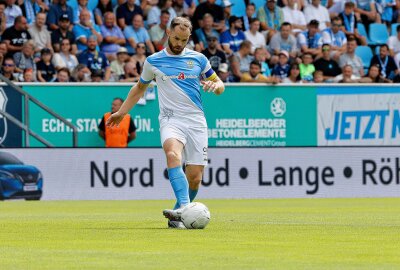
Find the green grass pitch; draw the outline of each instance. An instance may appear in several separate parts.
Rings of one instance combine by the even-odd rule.
[[[210,208],[212,219],[206,230],[175,230],[166,228],[167,222],[162,216],[162,209],[173,205],[173,201],[41,201],[37,202],[11,201],[0,202],[0,269],[186,269],[400,269],[400,198],[388,198],[376,199],[279,199],[257,200],[200,200]]]

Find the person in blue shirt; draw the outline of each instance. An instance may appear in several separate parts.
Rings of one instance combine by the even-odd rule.
[[[276,64],[272,72],[272,75],[277,77],[282,80],[283,79],[287,77],[288,77],[289,73],[290,66],[288,62],[289,62],[289,53],[286,51],[281,51],[279,54],[279,60],[278,64]]]
[[[309,53],[315,57],[316,56],[321,55],[322,40],[322,36],[321,35],[318,31],[319,31],[319,22],[316,20],[311,20],[308,25],[308,30],[304,32],[299,33],[297,39],[298,37],[298,43],[302,53]]]
[[[244,33],[241,29],[242,29],[242,19],[236,16],[231,16],[229,19],[229,23],[230,29],[227,30],[222,33],[220,37],[220,42],[222,46],[222,48],[227,55],[232,55],[233,53],[238,51],[241,43],[246,39]]]
[[[103,76],[103,81],[109,81],[111,73],[111,70],[108,59],[104,53],[98,51],[97,47],[98,45],[97,36],[93,35],[87,38],[87,49],[78,56],[78,60],[80,64],[84,64],[89,68],[92,73],[97,73],[101,72]]]
[[[66,13],[68,18],[73,18],[73,11],[71,7],[66,4],[66,0],[59,0],[57,5],[55,4],[51,5],[48,13],[47,20],[46,22],[48,26],[50,31],[57,30],[59,27],[58,20]]]
[[[128,53],[132,54],[136,53],[135,47],[136,48],[138,43],[144,43],[147,47],[147,52],[151,54],[155,53],[155,49],[152,42],[151,41],[149,33],[143,25],[143,16],[140,14],[135,14],[132,21],[132,25],[130,26],[126,26],[123,32],[125,37],[128,42],[126,47],[128,51]]]
[[[343,54],[346,50],[347,38],[344,32],[340,30],[342,27],[342,20],[340,17],[336,17],[332,19],[332,23],[330,28],[326,28],[326,29],[322,31],[322,36],[323,44],[328,44],[330,45],[331,55],[335,60],[338,60],[341,54]]]
[[[78,53],[79,53],[87,49],[87,47],[88,37],[94,35],[97,37],[97,42],[100,43],[103,41],[103,36],[102,38],[100,27],[96,25],[91,23],[90,14],[91,13],[87,10],[82,10],[80,14],[80,23],[74,26],[73,29],[73,34],[75,35],[77,47],[78,47]]]

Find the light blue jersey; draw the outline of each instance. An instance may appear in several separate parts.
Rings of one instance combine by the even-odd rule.
[[[171,55],[165,49],[148,57],[145,61],[140,79],[141,83],[148,84],[155,78],[158,88],[160,113],[159,117],[160,123],[164,121],[176,121],[185,123],[189,126],[206,127],[207,125],[205,120],[201,98],[201,87],[200,80],[206,79],[213,80],[216,76],[207,58],[202,54],[185,48],[180,55]]]

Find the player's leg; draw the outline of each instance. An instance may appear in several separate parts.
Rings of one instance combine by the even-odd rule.
[[[188,182],[185,174],[182,168],[182,151],[184,146],[182,142],[174,138],[169,138],[164,142],[163,147],[167,160],[168,173],[169,179],[180,207],[187,205],[190,201],[188,191]]]
[[[195,198],[197,194],[203,177],[204,166],[202,165],[190,165],[190,164],[186,166],[186,176],[188,180],[189,184],[189,194],[190,202],[194,201]]]

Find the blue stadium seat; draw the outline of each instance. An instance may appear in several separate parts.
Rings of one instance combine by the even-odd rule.
[[[395,23],[391,25],[391,34],[392,36],[396,36],[397,34],[397,26],[400,25],[400,23]]]
[[[246,16],[246,6],[244,0],[237,0],[235,1],[230,1],[235,4],[231,7],[231,14],[237,16],[237,17],[241,17]],[[250,2],[252,2],[251,0]]]
[[[360,57],[363,63],[364,70],[368,70],[371,60],[373,56],[373,53],[370,47],[366,46],[358,46],[355,51],[356,55]]]
[[[382,46],[376,46],[375,49],[375,55],[379,55],[380,53],[380,47]]]
[[[255,4],[256,8],[256,10],[261,7],[265,4],[265,0],[251,0],[253,1],[249,1]]]
[[[369,37],[372,43],[373,44],[377,45],[378,44],[386,44],[389,37],[389,36],[386,25],[384,24],[373,23],[369,25]]]
[[[367,42],[367,44],[373,43],[369,40],[369,38],[366,31],[365,26],[360,22],[358,22],[357,25],[357,29],[360,35],[366,38]]]

